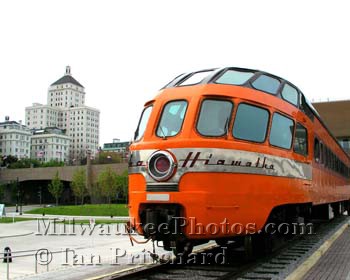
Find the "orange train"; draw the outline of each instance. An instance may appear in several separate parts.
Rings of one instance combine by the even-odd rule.
[[[350,159],[327,128],[316,111],[297,87],[284,79],[262,71],[232,67],[218,69],[209,69],[180,75],[164,87],[154,99],[146,103],[137,128],[134,141],[130,148],[129,173],[129,211],[131,218],[131,227],[146,238],[163,241],[164,249],[182,252],[192,246],[213,239],[220,243],[230,240],[241,240],[264,231],[268,223],[292,223],[296,221],[306,221],[311,217],[331,218],[349,209],[350,189]]]

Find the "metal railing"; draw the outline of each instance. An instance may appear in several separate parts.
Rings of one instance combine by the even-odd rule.
[[[4,256],[0,257],[0,262],[5,263],[7,263],[6,272],[6,280],[10,280],[10,266],[13,262],[12,260],[17,258],[28,257],[34,256],[35,258],[35,265],[34,263],[35,269],[35,274],[38,274],[38,265],[45,266],[46,266],[46,272],[50,271],[49,270],[49,265],[51,261],[48,261],[44,264],[38,261],[38,254],[40,251],[41,255],[43,251],[35,249],[35,250],[12,251],[4,251],[3,255]],[[51,254],[54,253],[59,253],[63,251],[58,251],[52,252],[45,249],[41,249],[47,251],[47,258],[51,257],[52,258]],[[1,277],[0,277],[1,280],[3,278]],[[35,253],[30,253],[33,252]]]

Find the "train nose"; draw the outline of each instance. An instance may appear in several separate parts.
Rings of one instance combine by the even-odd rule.
[[[176,172],[177,164],[175,156],[170,153],[171,152],[165,151],[155,151],[149,158],[147,162],[147,169],[150,176],[155,180],[160,182],[169,180],[175,173]]]

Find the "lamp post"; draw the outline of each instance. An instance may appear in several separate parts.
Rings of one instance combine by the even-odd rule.
[[[18,213],[18,209],[19,197],[19,192],[17,189],[17,195],[16,208],[16,213]]]
[[[19,199],[19,194],[20,196],[19,191],[19,187],[18,176],[16,179],[16,187],[17,193],[16,208],[16,213],[18,213],[18,209]]]
[[[17,176],[17,187],[18,193],[17,191],[18,195],[18,198],[20,206],[19,215],[22,215],[22,195],[20,186],[19,181]]]
[[[42,204],[42,188],[40,185],[38,193],[39,199],[39,203],[41,207]]]

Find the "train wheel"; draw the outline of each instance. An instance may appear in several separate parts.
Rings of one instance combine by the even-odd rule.
[[[257,234],[255,235],[247,235],[244,237],[244,241],[245,257],[247,260],[254,260],[258,256],[270,254],[273,250],[273,237],[270,235],[266,235],[262,234],[258,235]]]
[[[263,252],[264,254],[268,254],[272,253],[273,249],[273,236],[271,235],[265,234],[267,235],[262,236],[263,240]]]

